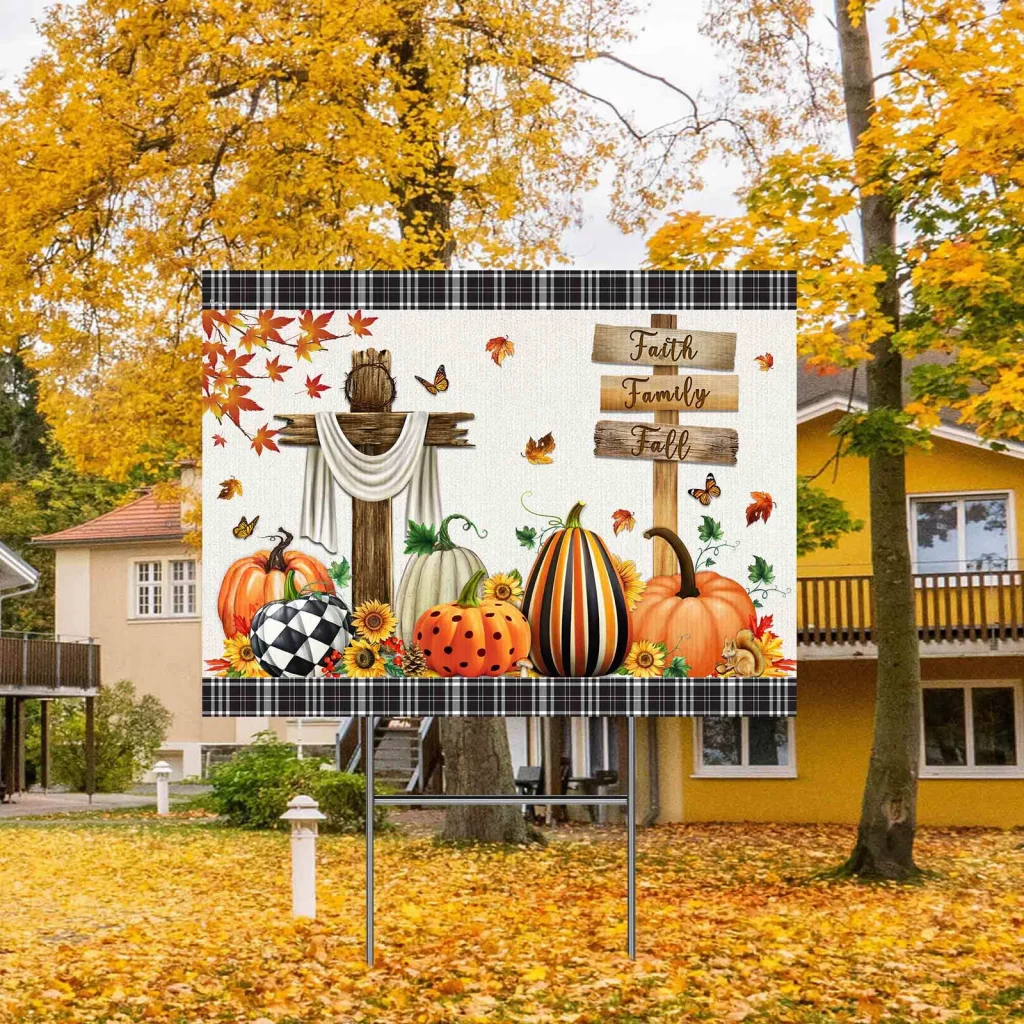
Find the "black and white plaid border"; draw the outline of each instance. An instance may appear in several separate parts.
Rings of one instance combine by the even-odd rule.
[[[342,718],[350,715],[484,717],[559,716],[576,717],[621,716],[649,717],[792,716],[796,714],[796,678],[790,677],[663,679],[639,679],[619,675],[587,678],[334,678],[314,677],[245,678],[203,677],[203,716],[212,717]]]
[[[202,280],[203,307],[209,309],[545,309],[706,309],[775,310],[796,308],[796,273],[791,271],[613,271],[605,270],[531,271],[228,271],[203,271]]]

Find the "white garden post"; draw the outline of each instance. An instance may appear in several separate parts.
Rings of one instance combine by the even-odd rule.
[[[172,768],[165,760],[155,763],[152,770],[156,778],[157,808],[157,814],[163,816],[169,814],[169,778]]]
[[[325,820],[326,816],[319,811],[317,802],[309,796],[299,794],[289,802],[288,809],[280,818],[292,823],[291,841],[292,863],[292,917],[316,918],[316,881],[315,854],[319,820]]]

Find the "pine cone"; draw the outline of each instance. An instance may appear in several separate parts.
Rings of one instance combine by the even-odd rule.
[[[411,677],[421,676],[425,674],[427,670],[427,665],[422,651],[416,643],[412,641],[405,648],[402,661],[402,669],[405,675]]]

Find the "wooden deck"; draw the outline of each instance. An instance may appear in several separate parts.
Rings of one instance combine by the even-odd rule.
[[[98,691],[100,675],[100,646],[91,639],[75,640],[6,635],[0,637],[0,696],[36,697],[93,696]]]
[[[1017,570],[1007,572],[915,574],[916,617],[922,656],[944,656],[951,653],[1024,653],[1024,572]],[[875,587],[871,575],[812,577],[798,579],[798,618],[797,637],[802,657],[843,657],[872,654],[876,643]]]

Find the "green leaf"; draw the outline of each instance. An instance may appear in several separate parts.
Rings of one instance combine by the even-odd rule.
[[[532,550],[536,544],[537,532],[536,528],[529,526],[515,529],[517,539],[521,546]]]
[[[437,535],[433,525],[418,524],[409,519],[404,552],[408,554],[427,555],[433,552],[437,539]]]
[[[704,515],[698,529],[698,537],[702,543],[707,543],[711,541],[717,541],[723,539],[723,534],[720,523],[709,516]]]
[[[328,574],[335,586],[336,590],[340,591],[349,585],[351,577],[350,567],[347,559],[343,557],[340,562],[336,561],[332,562],[328,570]]]
[[[749,578],[752,583],[759,584],[770,585],[775,579],[772,565],[768,563],[762,556],[756,555],[753,563],[748,568]]]
[[[522,584],[523,580],[521,575],[518,569],[514,568],[508,574],[511,578],[515,579],[517,583]]]
[[[755,598],[752,602],[756,610],[757,609],[761,609],[763,606],[762,602],[756,599]]]
[[[396,677],[400,677],[404,675],[403,669],[399,666],[395,665],[393,661],[389,659],[384,660],[385,671],[388,676]]]
[[[708,557],[704,562],[704,568],[712,566],[716,564],[714,560]]]
[[[684,657],[680,656],[676,656],[672,660],[663,673],[663,677],[672,678],[684,678],[689,676],[690,672],[690,667]]]

